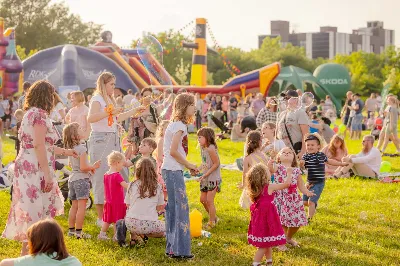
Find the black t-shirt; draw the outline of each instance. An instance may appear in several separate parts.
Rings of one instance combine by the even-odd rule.
[[[237,108],[238,101],[235,97],[231,97],[229,101],[230,101],[230,110],[236,110]]]
[[[358,99],[356,100],[356,104],[360,105],[359,106],[359,109],[354,112],[357,114],[361,114],[362,110],[364,106],[364,104],[362,100]]]
[[[347,106],[348,106],[346,109],[345,116],[349,116],[350,114],[350,108],[349,107],[351,107],[352,101],[350,98],[348,101],[347,99]]]
[[[305,162],[305,167],[308,171],[307,180],[310,183],[317,183],[324,182],[325,178],[325,161],[326,163],[328,159],[325,154],[321,152],[311,154],[309,153],[304,154],[302,158]]]

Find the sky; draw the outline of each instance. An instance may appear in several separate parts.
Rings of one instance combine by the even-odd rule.
[[[172,29],[178,30],[198,17],[206,18],[216,39],[220,46],[232,46],[241,48],[245,50],[256,49],[258,45],[258,35],[270,34],[270,20],[289,20],[292,28],[297,32],[318,32],[320,26],[337,26],[339,32],[350,33],[355,29],[366,27],[367,21],[374,20],[384,21],[384,28],[395,30],[396,46],[400,46],[400,0],[263,0],[146,0],[63,0],[70,8],[71,12],[80,15],[84,22],[92,21],[104,25],[104,30],[110,30],[113,34],[113,42],[122,47],[129,46],[132,40],[139,38],[143,32],[160,32]],[[182,32],[185,36],[190,34],[189,28]],[[208,34],[208,41],[213,47],[211,39]],[[53,0],[54,3],[62,0]]]

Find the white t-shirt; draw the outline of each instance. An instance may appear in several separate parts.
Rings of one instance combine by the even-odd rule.
[[[180,121],[176,121],[178,122],[173,122],[169,124],[166,130],[164,137],[163,151],[164,155],[164,160],[162,165],[162,169],[176,171],[180,170],[184,171],[184,166],[177,162],[170,154],[171,147],[173,136],[179,131],[183,131],[180,141],[178,145],[178,151],[182,157],[186,158],[187,154],[187,144],[188,140],[187,125]]]
[[[125,204],[129,205],[126,215],[126,217],[131,218],[142,220],[154,221],[158,221],[158,216],[157,212],[156,207],[164,204],[164,196],[162,190],[162,186],[158,184],[156,195],[153,197],[140,198],[139,187],[141,180],[136,180],[131,184],[125,197]]]
[[[126,106],[130,105],[132,100],[134,97],[133,95],[129,94],[125,95],[123,98],[123,102],[125,106]]]
[[[286,147],[285,143],[281,140],[277,139],[275,139],[273,143],[268,145],[264,150],[264,152],[268,152],[273,150],[275,147],[275,151],[278,152],[282,150],[282,149]]]
[[[132,108],[136,108],[140,106],[141,105],[139,101],[134,97],[134,99],[133,97],[131,101],[130,104],[131,106],[132,104]]]
[[[356,163],[357,164],[362,163],[370,167],[375,173],[379,174],[380,172],[380,166],[382,161],[382,157],[379,150],[375,147],[371,147],[373,148],[368,152],[370,153],[365,154],[362,152],[356,155],[356,157],[352,159],[352,163]]]
[[[53,109],[50,115],[50,119],[54,120],[52,121],[61,122],[63,120],[59,112],[59,111],[64,109],[65,108],[63,104],[60,102],[59,101]]]
[[[93,132],[117,132],[117,120],[115,115],[113,118],[114,119],[114,123],[110,126],[108,126],[108,117],[105,118],[97,122],[93,123],[91,123],[91,128]],[[106,102],[105,101],[101,95],[96,95],[91,98],[89,108],[90,109],[93,102],[99,102],[101,107],[101,110],[105,110],[106,106]]]

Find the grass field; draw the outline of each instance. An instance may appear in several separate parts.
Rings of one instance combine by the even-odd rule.
[[[400,202],[400,184],[383,184],[376,181],[356,178],[338,180],[328,180],[319,203],[318,211],[311,225],[301,229],[295,238],[299,241],[301,248],[292,248],[286,253],[273,252],[275,265],[400,265]],[[217,228],[211,230],[212,236],[208,238],[197,238],[192,240],[192,250],[196,257],[191,261],[178,262],[164,257],[165,239],[151,239],[145,248],[122,249],[112,242],[102,242],[95,239],[100,230],[94,225],[96,215],[93,209],[87,213],[85,231],[95,237],[90,240],[79,240],[67,238],[67,246],[71,254],[75,256],[85,265],[168,265],[172,264],[187,265],[251,265],[255,249],[247,244],[246,232],[249,220],[249,212],[241,209],[238,204],[240,192],[236,187],[241,178],[241,172],[222,170],[223,182],[222,192],[216,196],[217,215],[222,219]],[[228,140],[218,142],[221,160],[223,164],[231,163],[243,154],[243,143],[233,143]],[[208,219],[199,201],[199,186],[197,182],[191,181],[186,183],[191,210],[196,208],[203,213],[203,218]],[[19,256],[20,243],[0,238],[0,259]],[[10,205],[9,193],[3,190],[0,194],[0,232],[4,228]],[[200,162],[199,151],[196,147],[196,139],[193,134],[190,138],[190,152],[189,159],[198,163]],[[5,139],[3,147],[5,154],[4,164],[13,159],[15,155],[13,144]],[[361,142],[346,140],[350,153],[357,153],[361,148]],[[400,171],[400,158],[384,158],[392,163],[392,171]],[[66,215],[57,218],[64,229],[68,229]],[[65,212],[68,213],[70,203],[66,203]],[[387,152],[394,152],[393,144]]]

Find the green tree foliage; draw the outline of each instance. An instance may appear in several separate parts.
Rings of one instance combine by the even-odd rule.
[[[16,43],[25,48],[28,53],[32,50],[38,49],[39,50],[63,44],[69,43],[83,46],[87,46],[96,42],[99,38],[102,26],[91,22],[83,22],[79,15],[71,14],[68,6],[64,3],[51,3],[51,0],[0,0],[0,17],[5,18],[7,27],[16,27]]]
[[[27,58],[38,52],[36,49],[28,51],[30,52],[28,53],[27,53],[25,48],[24,48],[19,45],[17,45],[16,50],[19,57],[22,61]]]

